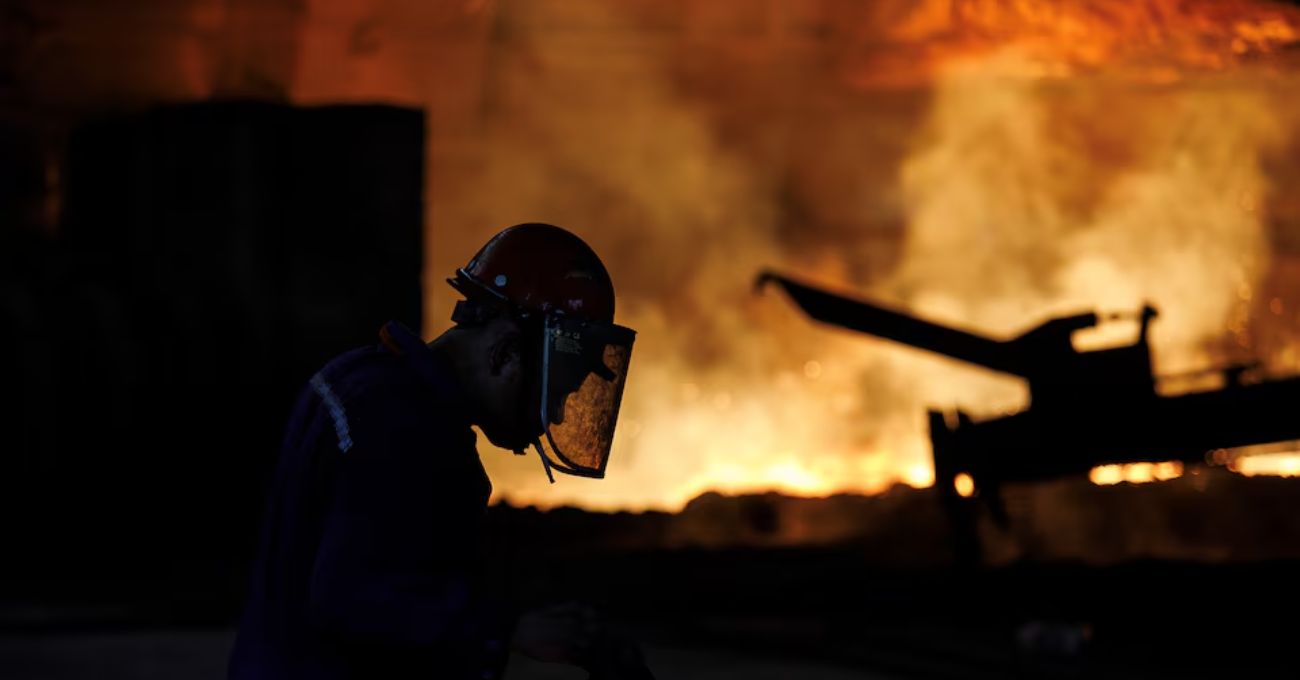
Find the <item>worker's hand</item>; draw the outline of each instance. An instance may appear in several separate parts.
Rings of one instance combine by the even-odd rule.
[[[574,603],[559,605],[522,614],[516,625],[512,646],[514,651],[539,661],[560,663],[577,664],[584,661],[593,643],[597,638],[600,628],[595,612],[590,608]]]

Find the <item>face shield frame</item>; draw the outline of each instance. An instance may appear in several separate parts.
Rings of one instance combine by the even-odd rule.
[[[561,313],[550,313],[544,317],[541,359],[540,404],[539,414],[542,434],[534,443],[549,479],[554,482],[553,469],[574,476],[596,479],[604,478],[611,451],[636,333],[632,329],[614,324],[569,317]],[[583,456],[576,455],[574,445],[582,448]],[[575,428],[581,431],[570,436],[567,431]]]
[[[486,322],[504,310],[526,324],[541,321],[541,345],[539,354],[524,353],[532,356],[533,370],[541,373],[534,386],[540,393],[540,405],[537,414],[542,433],[532,442],[550,482],[555,483],[554,470],[570,475],[594,479],[603,479],[609,458],[636,334],[635,330],[616,324],[570,317],[559,311],[541,313],[521,308],[501,293],[481,283],[463,267],[446,281],[467,298],[456,304],[452,317],[454,322],[475,325]],[[617,381],[607,403],[607,420],[598,465],[586,466],[575,461],[557,441],[550,422],[554,411],[550,396],[557,361],[552,349],[575,342],[581,347],[586,338],[595,341],[603,356],[589,355],[580,365],[588,369],[564,396],[581,389],[588,379],[610,376]],[[617,373],[604,363],[604,348],[623,348]],[[515,450],[516,454],[523,455],[525,450]],[[563,411],[570,411],[562,401]]]

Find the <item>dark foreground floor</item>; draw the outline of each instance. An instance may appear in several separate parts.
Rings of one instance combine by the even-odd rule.
[[[634,638],[645,643],[648,659],[661,678],[1002,678],[1060,680],[1083,678],[1300,678],[1300,636],[1300,563],[1224,564],[1144,562],[1102,567],[1073,564],[1028,564],[978,571],[869,568],[853,550],[713,550],[585,556],[571,568],[536,574],[537,584],[518,579],[523,591],[544,598],[580,592]],[[28,586],[0,605],[0,680],[87,678],[122,679],[220,678],[230,641],[229,622],[234,619],[228,596],[178,598],[186,589],[168,588],[168,599],[106,598],[95,608],[87,608],[89,594]],[[583,676],[519,659],[510,677],[564,680]]]
[[[0,637],[0,676],[10,680],[66,680],[92,678],[99,680],[200,680],[224,678],[225,657],[233,635],[226,630],[194,630],[190,631],[130,631],[110,633],[69,633]],[[651,644],[646,646],[647,660],[660,679],[775,680],[802,678],[809,680],[875,680],[888,676],[802,660],[718,649],[687,649]],[[512,659],[506,680],[582,680],[585,672],[517,657]]]

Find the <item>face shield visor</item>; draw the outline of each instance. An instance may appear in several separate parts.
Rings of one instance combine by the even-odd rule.
[[[535,443],[548,475],[553,483],[552,468],[567,474],[593,478],[603,478],[611,448],[636,332],[618,325],[572,319],[550,313],[545,319],[541,360],[541,392],[540,413],[543,436]]]

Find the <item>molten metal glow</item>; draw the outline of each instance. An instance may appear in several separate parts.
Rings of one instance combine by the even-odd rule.
[[[1123,482],[1138,484],[1174,479],[1180,477],[1184,471],[1184,465],[1177,461],[1155,463],[1138,463],[1109,465],[1096,467],[1089,473],[1089,478],[1094,484],[1103,485],[1111,485]]]
[[[1262,476],[1300,477],[1300,453],[1275,453],[1241,457],[1229,464],[1229,469],[1246,476]]]
[[[536,460],[484,453],[498,495],[516,502],[609,509],[678,508],[699,492],[776,490],[801,495],[882,491],[894,484],[931,485],[925,409],[960,407],[980,418],[1022,409],[1026,390],[1019,381],[889,344],[813,326],[776,296],[753,297],[748,284],[761,267],[785,268],[950,323],[1005,336],[1059,312],[1135,310],[1149,300],[1162,310],[1152,334],[1161,373],[1187,372],[1258,354],[1270,368],[1300,368],[1293,328],[1300,296],[1265,285],[1275,268],[1270,210],[1278,193],[1270,174],[1300,126],[1291,46],[1300,41],[1300,10],[1281,2],[1199,0],[1101,0],[1081,4],[1036,0],[890,0],[868,3],[770,3],[555,0],[518,3],[309,0],[283,4],[297,52],[291,65],[262,68],[266,47],[291,41],[244,35],[234,14],[215,12],[192,42],[194,60],[143,59],[257,84],[289,73],[282,90],[296,102],[380,101],[423,105],[429,112],[427,336],[443,330],[453,299],[442,281],[500,227],[523,221],[548,220],[578,231],[606,258],[619,290],[619,321],[640,332],[607,480],[546,481]],[[1114,324],[1078,341],[1093,346],[1132,341],[1134,324]],[[1095,474],[1133,480],[1171,474],[1158,466]],[[233,56],[205,52],[230,43]]]
[[[1026,388],[1018,381],[897,346],[812,325],[776,296],[754,297],[748,285],[760,267],[781,267],[946,322],[1004,337],[1058,312],[1136,310],[1147,300],[1161,308],[1152,336],[1160,373],[1183,373],[1256,357],[1276,372],[1300,370],[1300,274],[1295,237],[1275,226],[1300,222],[1300,204],[1286,195],[1300,176],[1293,139],[1300,128],[1300,7],[1266,0],[883,0],[872,2],[589,0],[394,2],[383,0],[209,0],[121,4],[30,1],[38,32],[13,47],[31,71],[18,84],[72,115],[97,105],[226,97],[272,97],[303,104],[375,102],[422,106],[428,113],[426,336],[443,331],[454,298],[442,280],[503,225],[544,219],[575,229],[606,259],[619,290],[619,321],[641,331],[607,479],[547,482],[536,459],[484,452],[496,492],[516,502],[609,509],[678,508],[701,491],[778,491],[809,496],[933,484],[924,410],[959,408],[988,418],[1023,408]],[[1173,467],[1102,467],[1091,476],[1111,482],[1167,478]],[[1078,339],[1081,347],[1130,342],[1134,324],[1114,324]],[[1290,458],[1242,458],[1234,463],[1243,474],[1292,473]]]
[[[1208,463],[1227,467],[1231,471],[1246,476],[1300,477],[1300,451],[1290,450],[1276,451],[1266,447],[1249,447],[1233,450],[1220,449],[1212,452],[1207,458]],[[1176,461],[1160,463],[1141,463],[1121,465],[1108,465],[1095,468],[1088,475],[1092,482],[1099,485],[1110,485],[1126,482],[1136,484],[1173,479],[1183,475],[1184,465]]]
[[[972,497],[976,489],[973,478],[968,473],[959,473],[954,480],[954,487],[959,496],[966,498]]]
[[[881,491],[893,484],[932,484],[925,409],[959,406],[981,419],[1024,408],[1023,383],[914,350],[812,325],[777,296],[752,297],[747,285],[758,268],[778,265],[942,321],[1006,337],[1050,315],[1089,309],[1133,311],[1149,300],[1162,309],[1152,336],[1161,373],[1190,372],[1251,351],[1256,295],[1271,268],[1267,199],[1274,190],[1263,165],[1300,126],[1265,72],[1243,66],[1227,75],[1219,67],[1239,64],[1231,44],[1240,22],[1217,23],[1210,3],[1142,3],[1150,16],[1108,4],[1132,22],[1085,21],[1054,3],[984,3],[991,8],[1040,7],[1029,30],[998,12],[954,15],[982,26],[980,49],[943,50],[930,38],[948,30],[938,24],[892,46],[898,54],[933,62],[923,81],[925,107],[904,122],[868,108],[826,135],[812,165],[765,175],[713,132],[720,126],[737,135],[782,124],[704,93],[688,103],[677,96],[669,51],[626,54],[634,80],[579,67],[582,44],[539,34],[527,42],[527,72],[498,78],[519,101],[499,103],[523,128],[497,132],[499,149],[465,191],[493,197],[436,217],[433,224],[510,223],[515,216],[546,214],[573,226],[633,223],[632,235],[586,230],[597,250],[610,255],[621,297],[620,321],[640,331],[623,413],[637,427],[619,430],[606,481],[567,480],[551,488],[529,462],[487,456],[499,490],[515,502],[609,508],[678,507],[702,491],[751,492],[774,490],[801,495]],[[788,171],[810,183],[841,176],[855,190],[825,195],[856,225],[874,220],[905,227],[887,247],[862,228],[824,230],[785,216],[778,187]],[[1267,5],[1268,20],[1245,19],[1248,53],[1267,52],[1288,38],[1297,12]],[[1096,477],[1136,482],[1177,477],[1176,465],[1131,465]],[[1131,342],[1137,325],[1117,322],[1078,340],[1089,347]],[[883,125],[910,140],[895,153],[859,133]],[[612,194],[585,200],[592,187],[562,183],[564,177],[599,177]],[[1133,86],[1160,68],[1178,74],[1177,86]],[[532,139],[583,140],[523,154]],[[1221,41],[1182,38],[1181,27],[1195,24]],[[1143,35],[1143,50],[1129,50],[1132,34]],[[1199,60],[1187,52],[1203,48],[1215,56]],[[451,195],[435,207],[457,206],[463,200]],[[509,211],[496,197],[513,196]]]
[[[1206,464],[1224,467],[1233,472],[1246,476],[1272,476],[1289,477],[1300,476],[1300,441],[1290,441],[1226,449],[1216,449],[1206,454]]]
[[[1215,70],[1250,62],[1300,41],[1296,9],[1279,3],[1242,1],[1190,0],[1093,0],[1089,2],[1063,2],[1004,0],[922,0],[901,11],[898,3],[882,2],[877,19],[859,30],[867,47],[860,50],[861,64],[855,74],[857,82],[866,85],[887,85],[911,80],[943,69],[952,62],[1009,50],[1028,58],[1022,64],[1026,75],[1060,78],[1122,63],[1130,67],[1130,75],[1165,82],[1179,80],[1187,70]],[[882,44],[900,48],[892,52],[875,46]]]

